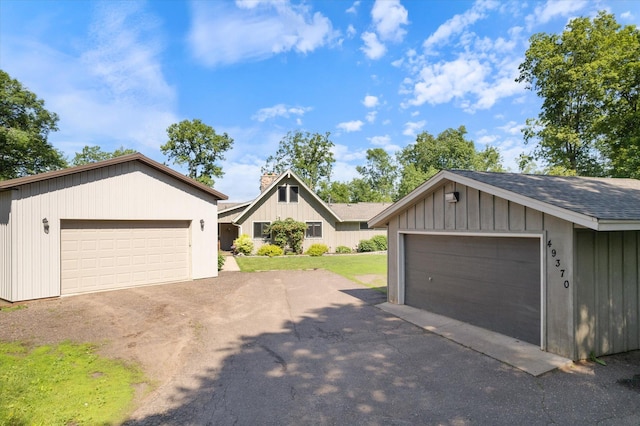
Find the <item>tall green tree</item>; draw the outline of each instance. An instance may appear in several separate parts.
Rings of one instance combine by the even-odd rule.
[[[209,186],[213,186],[215,177],[220,178],[224,174],[222,168],[216,162],[226,159],[223,154],[233,146],[233,140],[225,133],[221,135],[216,134],[215,130],[198,119],[186,120],[170,125],[167,130],[169,140],[159,148],[174,164],[186,165],[189,177]]]
[[[335,181],[329,182],[325,180],[320,182],[319,188],[317,192],[318,196],[323,200],[328,203],[347,203],[352,202],[350,185],[348,183],[340,182]]]
[[[62,168],[66,166],[66,162],[61,152],[53,147],[48,141],[49,132],[57,131],[58,116],[44,108],[44,100],[38,98],[36,94],[28,90],[17,80],[11,78],[8,73],[0,70],[0,181]]]
[[[396,194],[396,183],[398,175],[398,166],[392,157],[382,148],[367,149],[366,160],[366,165],[356,167],[357,172],[362,176],[362,179],[370,191],[366,191],[371,195],[362,197],[359,201],[378,202],[391,202],[394,198]]]
[[[98,146],[87,146],[89,145],[83,147],[82,152],[76,153],[71,163],[73,166],[77,166],[97,162],[121,156],[136,153],[136,151],[132,149],[126,149],[122,146],[113,152],[108,152],[104,151]]]
[[[406,195],[422,183],[443,169],[457,169],[487,171],[504,171],[498,150],[493,147],[488,147],[483,151],[478,152],[473,142],[464,138],[467,132],[465,126],[461,126],[457,129],[446,129],[435,137],[427,132],[423,132],[418,135],[415,144],[410,144],[397,154],[398,161],[402,166],[400,181],[398,188],[397,199]]]
[[[296,131],[288,133],[280,142],[278,150],[275,154],[267,158],[265,165],[262,169],[262,173],[282,173],[289,169],[301,177],[310,188],[315,191],[319,190],[322,181],[330,181],[332,169],[335,160],[332,150],[335,145],[330,139],[330,131],[324,134]]]
[[[562,34],[539,33],[532,36],[524,61],[519,68],[520,74],[516,81],[523,82],[543,100],[541,110],[537,118],[528,119],[524,131],[525,141],[537,143],[532,156],[546,162],[550,169],[558,169],[581,175],[628,175],[637,169],[640,143],[638,125],[638,99],[640,87],[640,36],[635,26],[620,27],[612,14],[601,12],[593,19],[581,17],[571,20]]]

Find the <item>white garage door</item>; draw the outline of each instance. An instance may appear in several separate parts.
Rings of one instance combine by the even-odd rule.
[[[67,294],[88,292],[186,280],[190,278],[190,266],[189,221],[76,221],[66,220],[62,222],[61,237],[61,294]]]

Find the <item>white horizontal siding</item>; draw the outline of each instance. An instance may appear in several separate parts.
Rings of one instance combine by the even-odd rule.
[[[129,162],[22,186],[14,195],[16,199],[13,212],[15,233],[12,237],[17,260],[13,283],[15,292],[12,296],[13,301],[55,296],[60,295],[60,221],[67,219],[116,220],[191,220],[192,256],[192,279],[217,276],[216,246],[217,236],[217,207],[214,198],[165,174],[138,162]],[[49,232],[45,234],[42,221],[46,217],[50,226]],[[205,221],[204,231],[200,229],[200,219]]]

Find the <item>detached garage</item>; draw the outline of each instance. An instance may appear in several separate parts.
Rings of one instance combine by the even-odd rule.
[[[224,195],[140,154],[132,154],[93,164],[0,182],[0,298],[13,302],[25,300],[197,279],[217,276],[217,201],[227,199]]]
[[[387,226],[389,239],[388,298],[390,303],[409,305],[487,329],[539,346],[543,350],[576,360],[586,358],[593,352],[596,356],[640,349],[640,181],[631,179],[608,179],[479,172],[451,170],[442,171],[408,195],[369,221],[371,227]]]

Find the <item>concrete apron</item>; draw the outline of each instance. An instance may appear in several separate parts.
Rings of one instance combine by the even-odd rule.
[[[558,368],[571,365],[573,361],[557,355],[542,351],[538,346],[520,341],[510,337],[459,321],[409,306],[393,304],[386,302],[375,306],[417,326],[446,338],[452,341],[519,369],[534,376],[538,376]]]

